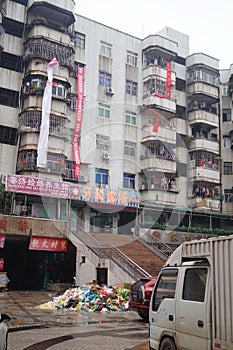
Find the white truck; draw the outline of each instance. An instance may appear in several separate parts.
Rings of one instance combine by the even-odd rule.
[[[215,238],[196,240],[186,242],[179,246],[169,258],[160,273],[155,284],[151,299],[149,313],[149,350],[228,350],[233,349],[233,235],[227,237],[223,236]]]

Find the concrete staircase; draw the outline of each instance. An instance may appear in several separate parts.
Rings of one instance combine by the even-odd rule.
[[[162,258],[137,239],[137,236],[106,234],[108,233],[93,233],[90,235],[102,245],[112,245],[123,253],[130,259],[133,261],[144,270],[153,276],[156,276],[165,262],[165,259]]]

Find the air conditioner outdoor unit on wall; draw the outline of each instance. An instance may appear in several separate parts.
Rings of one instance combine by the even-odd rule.
[[[106,89],[106,94],[110,95],[114,95],[113,89],[110,87]]]
[[[105,151],[104,153],[103,151],[103,159],[110,159],[110,153]]]

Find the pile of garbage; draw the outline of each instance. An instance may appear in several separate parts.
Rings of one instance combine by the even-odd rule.
[[[96,284],[89,283],[79,287],[69,288],[62,294],[51,298],[51,301],[48,302],[39,306],[40,309],[72,309],[78,312],[93,312],[97,311],[103,313],[107,313],[111,311],[126,312],[129,308],[128,304],[129,296],[129,290],[124,288],[111,287],[105,286],[100,286]]]

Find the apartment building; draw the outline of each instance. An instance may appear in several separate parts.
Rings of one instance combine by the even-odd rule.
[[[231,127],[232,92],[229,87],[232,79],[232,69],[219,72],[219,61],[203,53],[189,54],[189,36],[168,27],[142,40],[74,13],[74,0],[49,1],[29,0],[1,0],[0,5],[0,70],[1,74],[0,93],[0,166],[2,197],[0,228],[5,243],[2,253],[6,265],[5,269],[10,272],[16,288],[22,285],[22,280],[28,278],[30,288],[36,287],[29,278],[36,268],[41,287],[49,280],[69,282],[85,263],[86,269],[81,274],[95,278],[96,271],[101,275],[102,263],[98,258],[94,263],[85,258],[85,239],[82,245],[77,240],[77,234],[105,232],[116,234],[138,234],[139,224],[146,221],[175,226],[229,227],[231,223],[232,203],[232,182]],[[45,93],[48,77],[48,65],[55,57],[59,65],[53,76],[46,166],[38,167],[38,146],[43,122]],[[14,272],[11,250],[17,261],[23,261]],[[111,284],[119,280],[112,275],[108,277]],[[58,268],[62,273],[56,276]],[[49,273],[44,274],[45,266]]]

